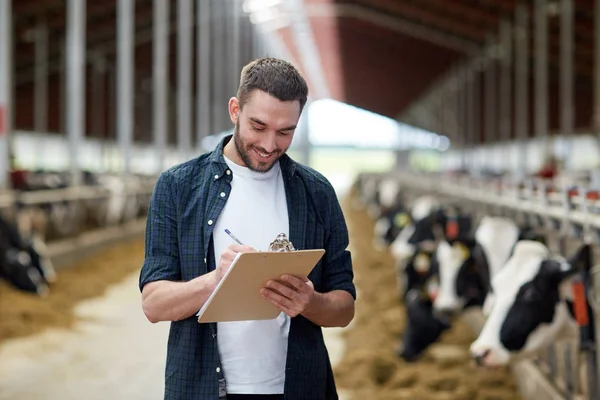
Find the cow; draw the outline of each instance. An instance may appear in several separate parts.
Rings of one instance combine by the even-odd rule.
[[[543,241],[543,236],[539,235],[527,228],[521,230],[509,219],[497,217],[483,217],[473,238],[468,235],[460,235],[453,239],[442,240],[434,253],[419,253],[420,262],[409,261],[405,269],[406,289],[405,303],[407,304],[407,325],[404,342],[414,343],[401,355],[407,361],[412,361],[431,344],[435,342],[441,333],[451,327],[452,319],[461,312],[471,307],[482,307],[490,293],[490,277],[497,273],[512,253],[515,243],[527,237]],[[422,315],[412,317],[408,306],[417,307],[408,292],[419,290],[426,285],[430,297],[428,301],[422,300],[418,307]],[[418,341],[410,339],[412,333],[418,331],[420,337]],[[413,267],[420,264],[419,268]]]
[[[402,230],[390,247],[390,252],[394,255],[396,262],[396,272],[401,295],[404,296],[409,288],[413,286],[412,281],[414,274],[411,269],[415,265],[411,262],[420,254],[420,259],[426,258],[431,260],[431,254],[435,251],[438,240],[448,239],[470,235],[472,219],[470,215],[464,214],[456,207],[449,206],[443,207],[431,196],[422,196],[416,200],[411,211],[410,221]]]
[[[405,305],[407,314],[406,325],[405,329],[402,335],[401,343],[396,350],[396,354],[406,362],[412,362],[416,361],[422,352],[431,344],[438,340],[442,333],[451,328],[451,321],[443,316],[439,316],[434,313],[432,299],[436,295],[432,292],[436,289],[434,286],[425,285],[421,288],[413,288],[408,291],[405,300]]]
[[[481,220],[473,237],[458,238],[450,241],[443,240],[439,243],[436,253],[437,261],[437,272],[439,276],[439,286],[437,296],[433,306],[436,311],[452,315],[471,305],[483,306],[490,284],[490,280],[503,266],[508,259],[520,235],[519,227],[512,220],[502,217],[485,216]]]
[[[35,244],[22,240],[15,226],[0,218],[0,277],[5,279],[16,288],[43,296],[47,294],[49,290],[48,279],[42,274],[48,271],[43,259],[34,248]],[[49,272],[46,277],[50,278]]]
[[[558,340],[577,337],[578,331],[572,310],[573,293],[571,282],[574,275],[591,268],[591,246],[585,243],[567,259],[551,255],[549,249],[541,242],[524,240],[517,243],[513,254],[504,267],[492,280],[492,285],[495,295],[486,313],[487,319],[478,337],[470,346],[471,355],[478,365],[487,368],[505,366],[514,361],[532,357]]]

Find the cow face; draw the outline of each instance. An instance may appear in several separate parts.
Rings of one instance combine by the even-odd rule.
[[[397,203],[395,206],[385,211],[383,215],[377,220],[374,230],[376,240],[382,242],[388,247],[398,236],[402,231],[410,222],[410,217],[401,204]]]
[[[436,239],[434,229],[437,220],[439,204],[435,198],[428,196],[423,196],[416,199],[413,204],[410,214],[410,222],[406,225],[395,239],[391,245],[391,251],[397,261],[404,262],[413,256],[418,248],[427,248],[432,251],[435,247],[435,243]],[[408,219],[404,218],[405,222]]]
[[[442,241],[438,247],[436,254],[438,262],[439,290],[434,302],[434,309],[438,312],[449,315],[454,314],[469,306],[476,305],[482,305],[488,290],[489,282],[489,273],[486,259],[479,245],[473,240],[454,240],[451,245],[448,241]]]
[[[428,346],[436,341],[444,331],[451,327],[450,321],[434,315],[431,301],[427,296],[416,290],[411,290],[406,297],[407,323],[403,336],[402,344],[398,350],[397,354],[407,362],[416,361],[420,355]]]
[[[28,292],[35,293],[41,296],[45,296],[48,291],[48,287],[38,270],[32,264],[31,259],[28,253],[14,248],[5,248],[0,250],[0,277],[5,279],[16,288]]]
[[[549,258],[549,251],[542,243],[534,241],[519,241],[515,247],[513,255],[502,270],[493,278],[492,283],[495,293],[486,322],[478,338],[471,346],[471,352],[473,357],[480,366],[491,367],[506,365],[513,359],[519,359],[536,354],[542,349],[550,345],[568,328],[573,324],[565,301],[569,296],[568,281],[571,276],[585,268],[589,268],[591,264],[591,250],[589,245],[583,245],[569,260]]]
[[[428,284],[433,284],[431,278],[437,275],[437,259],[434,252],[423,249],[424,250],[419,250],[409,259],[404,268],[399,271],[404,273],[402,279],[404,287],[403,294],[405,296],[412,290],[419,292],[427,287]],[[436,288],[431,288],[437,290]]]

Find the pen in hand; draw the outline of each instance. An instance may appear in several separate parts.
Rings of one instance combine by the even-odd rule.
[[[241,245],[243,245],[243,243],[236,237],[227,229],[225,229],[225,233],[229,236],[236,242]]]

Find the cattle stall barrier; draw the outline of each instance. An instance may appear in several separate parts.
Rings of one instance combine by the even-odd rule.
[[[67,267],[84,257],[118,242],[142,236],[145,230],[147,207],[157,177],[146,177],[142,179],[137,179],[133,185],[124,184],[118,189],[100,185],[87,185],[29,191],[0,190],[0,217],[17,225],[21,234],[30,234],[35,231],[43,237],[47,249],[47,253],[56,269]],[[59,205],[61,212],[53,216],[55,225],[67,224],[70,228],[61,235],[48,236],[51,213]],[[44,220],[41,225],[36,226],[35,220]],[[88,224],[90,219],[96,222],[92,225]]]
[[[367,174],[381,178],[392,177],[399,182],[403,196],[410,199],[426,194],[435,196],[442,202],[457,203],[473,212],[476,222],[484,215],[502,216],[544,231],[548,236],[548,248],[567,256],[576,244],[584,241],[593,245],[595,266],[590,272],[586,295],[592,314],[590,319],[594,333],[592,336],[587,326],[580,326],[580,339],[553,345],[547,353],[533,360],[523,360],[512,365],[512,371],[524,399],[546,400],[566,399],[564,400],[600,399],[600,355],[597,350],[600,328],[600,266],[597,262],[600,240],[600,194],[580,186],[566,186],[558,189],[545,180],[532,179],[520,184],[501,178],[484,179],[466,176],[402,171],[394,171],[381,174]],[[485,322],[482,314],[477,312],[467,312],[462,316],[477,334]]]

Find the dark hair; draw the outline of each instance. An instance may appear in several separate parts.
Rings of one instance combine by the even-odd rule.
[[[247,101],[254,89],[258,89],[275,97],[281,101],[299,101],[301,112],[307,100],[308,90],[306,81],[292,64],[284,60],[273,58],[262,58],[253,61],[244,66],[241,73],[240,83],[237,95],[241,109]]]

